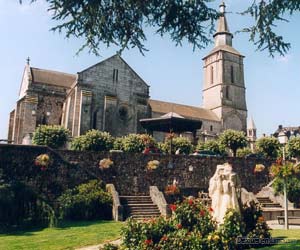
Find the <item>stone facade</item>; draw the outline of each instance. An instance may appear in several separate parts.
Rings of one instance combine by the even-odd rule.
[[[61,125],[70,130],[73,137],[80,135],[91,129],[96,129],[110,132],[114,136],[123,136],[130,133],[140,133],[145,131],[141,126],[139,120],[143,118],[158,117],[170,112],[176,113],[183,117],[202,121],[202,128],[197,131],[196,138],[203,141],[213,139],[225,129],[232,129],[246,131],[247,109],[246,105],[243,60],[243,56],[231,46],[233,36],[229,31],[224,12],[220,17],[215,37],[215,47],[204,59],[203,107],[196,107],[149,99],[149,87],[137,73],[117,54],[76,74],[68,74],[49,70],[45,70],[31,67],[27,64],[24,71],[19,96],[16,107],[10,115],[8,140],[18,144],[28,142],[23,138],[29,138],[39,124],[52,124]],[[157,140],[164,140],[165,134],[161,133],[153,133]],[[191,134],[185,133],[184,136],[192,137]],[[224,11],[225,6],[221,5]]]
[[[73,136],[82,134],[91,128],[108,131],[114,136],[121,136],[125,134],[142,132],[139,126],[139,119],[149,117],[148,103],[149,95],[149,87],[122,58],[116,55],[83,71],[78,73],[78,81],[77,85],[81,92],[81,97],[79,97],[81,105],[81,115],[78,114],[80,127],[77,134],[73,132]]]

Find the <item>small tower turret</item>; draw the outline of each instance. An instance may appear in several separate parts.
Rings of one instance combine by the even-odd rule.
[[[248,122],[247,127],[247,136],[249,144],[250,147],[253,152],[255,149],[255,144],[257,137],[257,130],[254,122],[253,117],[251,117]]]

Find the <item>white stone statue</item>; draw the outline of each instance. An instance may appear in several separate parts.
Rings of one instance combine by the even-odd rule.
[[[222,224],[224,220],[224,217],[226,213],[227,209],[231,208],[236,210],[240,213],[238,200],[240,184],[237,175],[232,170],[232,166],[227,163],[222,165],[218,165],[216,171],[214,175],[210,180],[209,185],[209,195],[212,200],[213,217],[217,222],[218,224]]]

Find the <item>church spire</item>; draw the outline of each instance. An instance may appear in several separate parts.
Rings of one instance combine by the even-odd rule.
[[[225,13],[226,13],[225,10],[226,6],[224,2],[223,1],[220,5],[220,16],[218,22],[216,33],[214,34],[215,42],[215,47],[222,45],[225,45],[232,46],[232,39],[233,37],[232,33],[230,33],[226,18]]]

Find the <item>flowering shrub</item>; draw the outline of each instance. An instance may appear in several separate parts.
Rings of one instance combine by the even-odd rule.
[[[254,173],[258,173],[262,172],[265,168],[266,167],[262,164],[256,164],[255,168],[254,169]]]
[[[228,210],[225,216],[224,224],[219,227],[213,220],[211,214],[211,210],[205,206],[197,199],[186,199],[181,203],[169,205],[172,211],[172,217],[168,219],[161,217],[143,221],[137,221],[130,218],[126,225],[122,230],[123,242],[121,249],[133,250],[178,250],[196,250],[205,249],[209,250],[232,249],[240,249],[246,245],[237,245],[236,237],[243,236],[255,237],[259,235],[260,238],[271,236],[264,233],[269,231],[264,222],[260,217],[256,218],[256,222],[253,230],[246,234],[245,227],[240,214],[233,210]]]
[[[105,158],[101,160],[100,160],[99,164],[99,168],[102,169],[106,169],[110,168],[111,164],[112,166],[114,162],[109,158]]]
[[[42,154],[38,156],[37,156],[35,160],[35,165],[41,168],[42,171],[46,170],[49,165],[50,165],[52,161],[49,155],[47,154]]]
[[[279,179],[286,178],[299,174],[300,170],[300,166],[297,164],[293,164],[293,163],[288,161],[284,163],[283,164],[283,160],[280,158],[276,160],[276,164],[273,164],[270,169],[270,175],[275,178],[281,178]]]
[[[276,193],[283,193],[284,188],[284,184],[286,184],[287,188],[287,193],[288,199],[292,202],[294,202],[296,206],[299,206],[300,202],[300,167],[299,163],[297,164],[287,161],[284,164],[282,159],[281,158],[276,161],[276,164],[273,164],[270,169],[270,176],[275,178],[273,185],[272,185]]]
[[[147,170],[154,170],[158,168],[160,163],[158,160],[151,160],[153,161],[149,161],[147,165]]]

